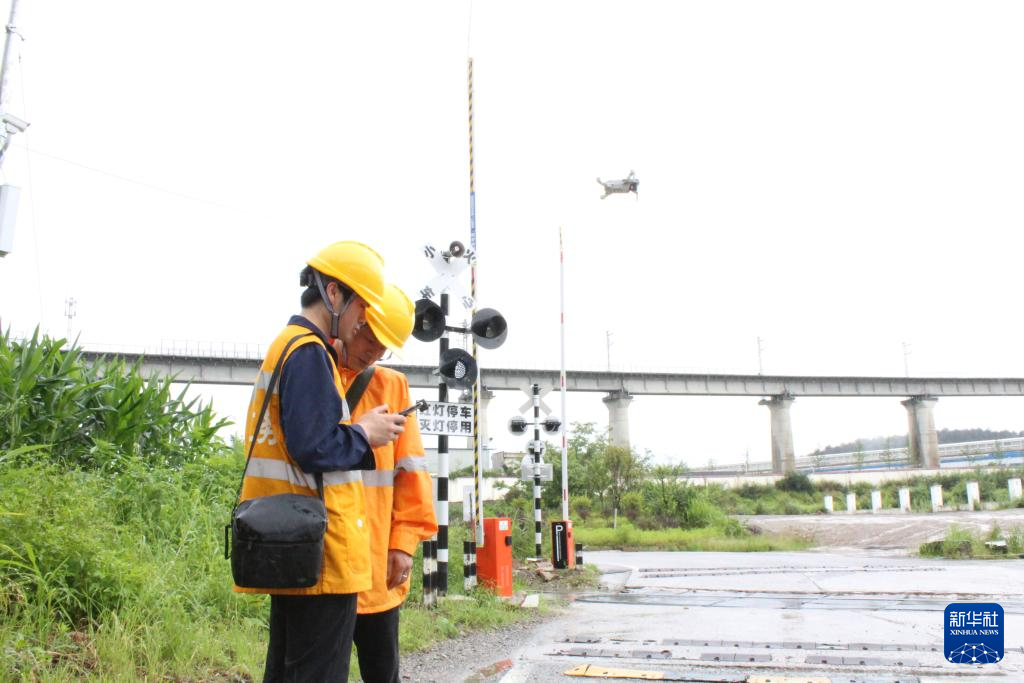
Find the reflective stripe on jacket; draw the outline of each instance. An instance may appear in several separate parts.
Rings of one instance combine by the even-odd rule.
[[[406,421],[405,430],[397,440],[374,450],[377,470],[362,471],[370,533],[370,548],[372,571],[372,588],[359,594],[357,611],[362,614],[383,612],[399,605],[404,601],[409,590],[408,580],[392,590],[387,589],[387,551],[395,549],[414,556],[419,542],[434,535],[438,528],[434,510],[432,486],[424,455],[417,418],[413,413]],[[354,419],[379,405],[387,405],[389,412],[397,412],[412,405],[407,378],[397,371],[378,365],[359,403],[353,411]],[[342,378],[346,386],[350,385],[357,373],[341,368]]]
[[[371,588],[369,545],[369,528],[366,522],[362,477],[361,471],[334,471],[323,473],[324,497],[328,518],[324,547],[324,561],[319,584],[308,588],[288,589],[233,588],[237,592],[283,594],[341,594],[354,593]],[[279,381],[271,397],[265,417],[258,429],[257,439],[243,482],[241,500],[286,493],[294,493],[314,496],[318,495],[314,476],[303,472],[288,452],[281,427]],[[298,325],[288,325],[271,345],[257,378],[247,414],[245,445],[248,450],[273,369],[288,341],[299,334],[309,334],[295,342],[289,350],[288,357],[304,344],[322,344],[320,340],[306,328]],[[344,389],[339,373],[334,369],[334,381],[340,396],[344,397]],[[342,401],[343,413],[339,422],[349,422],[348,406]]]

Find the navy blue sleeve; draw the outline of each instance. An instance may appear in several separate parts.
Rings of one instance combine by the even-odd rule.
[[[293,351],[283,366],[280,379],[280,407],[281,423],[288,452],[304,472],[311,473],[345,470],[369,470],[375,468],[375,458],[362,427],[338,424],[342,414],[342,400],[334,383],[332,363],[321,343],[303,345]]]

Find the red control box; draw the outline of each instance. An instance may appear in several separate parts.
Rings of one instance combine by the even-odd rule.
[[[510,518],[484,518],[484,546],[477,546],[477,574],[480,584],[489,587],[497,596],[511,597],[513,593],[512,582],[512,526]]]

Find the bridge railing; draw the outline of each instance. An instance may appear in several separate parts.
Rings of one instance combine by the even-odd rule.
[[[94,342],[78,339],[79,345],[83,350],[102,353],[123,353],[183,357],[219,358],[259,361],[264,357],[268,347],[266,343],[185,339],[163,339],[157,344],[115,344]],[[572,373],[598,373],[692,375],[755,377],[749,369],[652,364],[644,365],[629,363],[598,363],[576,361],[568,371]],[[557,360],[532,357],[523,357],[503,354],[500,360],[481,358],[482,367],[501,367],[505,369],[558,373]],[[437,361],[431,354],[425,354],[414,344],[407,348],[405,363],[412,365],[433,365]],[[803,367],[800,373],[774,372],[763,376],[768,377],[840,377],[826,371],[814,373]],[[932,371],[918,374],[914,379],[953,378],[977,373],[939,372]],[[31,333],[11,334],[12,341],[30,338]]]
[[[170,357],[231,359],[259,361],[266,355],[267,345],[253,343],[225,342],[190,340],[162,340],[158,345],[104,344],[87,342],[80,345],[83,350],[96,353],[157,355]]]

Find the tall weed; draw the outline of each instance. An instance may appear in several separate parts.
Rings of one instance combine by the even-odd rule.
[[[120,471],[126,458],[135,457],[154,465],[180,466],[187,462],[200,460],[224,447],[216,433],[229,421],[216,418],[210,405],[199,405],[196,399],[186,400],[185,388],[175,394],[170,378],[158,379],[142,375],[141,362],[131,365],[115,358],[102,358],[89,362],[75,345],[65,348],[64,340],[41,336],[37,330],[29,340],[15,340],[6,332],[0,332],[0,452],[7,461],[32,462],[40,455],[25,448],[44,447],[50,460],[63,466]]]

